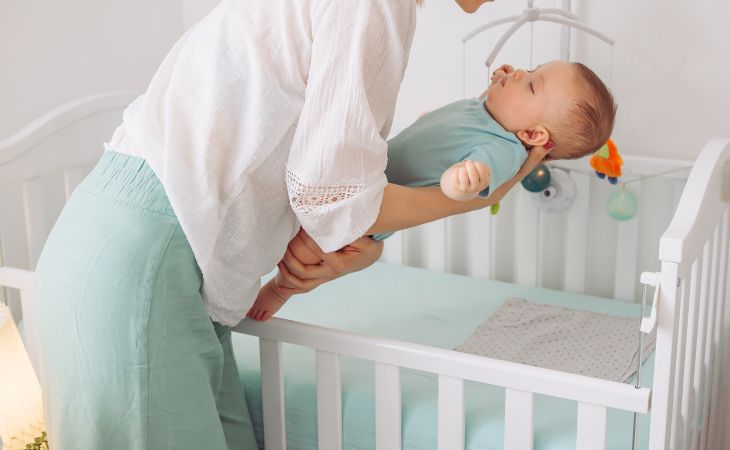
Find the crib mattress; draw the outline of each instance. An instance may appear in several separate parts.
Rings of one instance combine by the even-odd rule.
[[[278,313],[279,317],[363,334],[393,338],[451,350],[464,340],[507,298],[520,297],[535,302],[618,315],[638,317],[640,305],[584,295],[473,278],[377,262],[365,271],[350,275],[320,287],[311,293],[295,297]],[[284,345],[287,441],[289,450],[317,450],[315,361],[313,350],[291,345]],[[374,365],[370,362],[344,357],[341,363],[344,450],[375,449]],[[404,450],[436,450],[437,408],[437,379],[435,375],[404,368],[401,372],[402,398],[402,437]],[[471,382],[465,382],[466,434],[466,449],[503,449],[504,389]],[[537,395],[534,400],[534,450],[551,450],[575,448],[577,407],[575,402]],[[258,338],[234,333],[233,341],[242,383],[246,391],[259,445],[263,449],[263,433],[259,365]],[[633,414],[609,409],[608,420],[607,449],[631,449]],[[646,448],[648,440],[648,417],[639,415],[639,448]],[[645,362],[641,384],[648,387],[653,371],[653,356]]]

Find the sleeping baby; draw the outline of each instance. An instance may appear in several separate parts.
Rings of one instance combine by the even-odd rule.
[[[527,158],[527,152],[534,146],[542,146],[549,151],[547,159],[575,159],[594,152],[606,143],[612,132],[616,109],[611,93],[595,73],[580,63],[553,61],[527,71],[503,65],[492,74],[490,86],[480,97],[457,101],[426,114],[388,142],[388,161],[385,173],[390,183],[411,186],[439,185],[445,195],[455,200],[464,201],[487,196],[516,173]],[[255,320],[267,320],[289,299],[276,284],[281,282],[278,274],[262,287],[247,316]],[[317,256],[297,237],[289,244],[289,250],[302,264],[316,264],[320,262]],[[371,236],[380,241],[393,233]]]

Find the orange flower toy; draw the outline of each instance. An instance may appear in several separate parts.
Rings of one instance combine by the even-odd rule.
[[[608,181],[612,184],[617,184],[618,179],[621,175],[621,168],[623,161],[614,142],[609,138],[605,145],[595,152],[589,161],[591,167],[595,170],[598,177],[602,179],[607,177]]]

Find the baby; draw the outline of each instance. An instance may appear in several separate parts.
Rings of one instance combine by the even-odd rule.
[[[388,161],[385,173],[389,182],[409,186],[429,186],[439,184],[444,194],[454,200],[465,201],[479,197],[486,197],[500,185],[514,176],[527,158],[527,152],[536,145],[549,150],[548,159],[574,159],[593,153],[606,143],[612,132],[616,109],[611,93],[595,73],[580,63],[553,61],[527,72],[504,64],[493,73],[489,88],[478,98],[457,101],[424,115],[388,142]],[[280,279],[279,274],[262,287],[247,316],[255,320],[267,320],[288,300],[288,296],[278,283]],[[289,244],[289,251],[304,264],[318,264],[320,259],[297,237]],[[372,236],[378,241],[393,233]]]

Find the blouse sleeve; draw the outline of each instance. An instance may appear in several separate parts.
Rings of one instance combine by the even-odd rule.
[[[325,252],[335,251],[362,236],[376,220],[387,180],[384,174],[387,158],[387,136],[394,111],[397,95],[406,65],[415,23],[415,0],[324,0],[312,17],[312,54],[303,108],[293,139],[287,166],[286,180],[291,205],[303,227]]]

